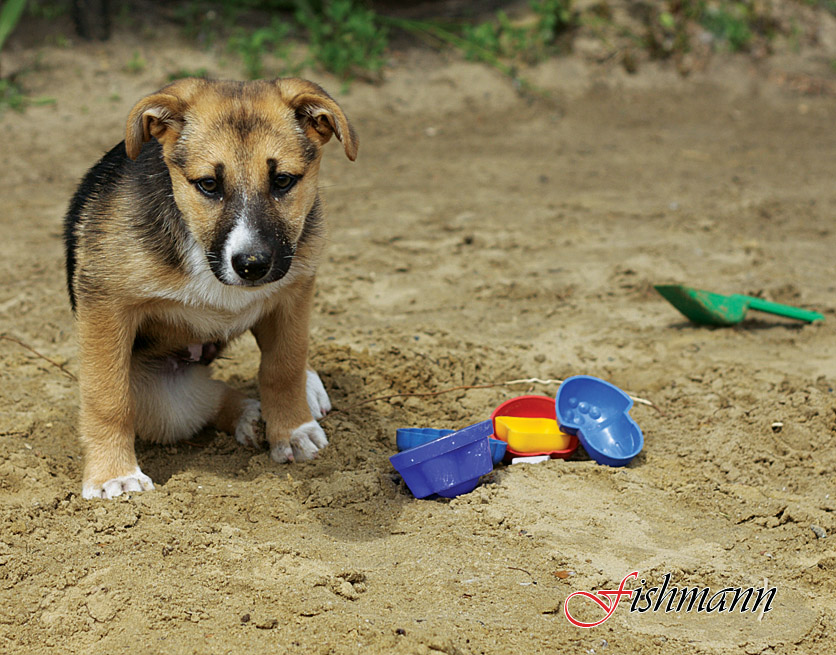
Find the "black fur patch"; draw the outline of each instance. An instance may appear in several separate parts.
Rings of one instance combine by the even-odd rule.
[[[143,149],[141,154],[133,164],[131,179],[136,186],[136,190],[132,195],[140,205],[130,225],[142,248],[157,259],[162,264],[175,269],[182,267],[184,263],[181,249],[187,242],[188,232],[179,209],[174,200],[170,175],[162,155],[162,147],[153,139]]]
[[[281,220],[277,210],[270,202],[260,195],[249,198],[247,205],[243,205],[243,195],[230,195],[226,202],[221,216],[215,227],[214,235],[209,250],[208,257],[210,268],[217,278],[224,283],[222,271],[224,264],[222,257],[224,248],[230,233],[241,215],[247,214],[249,224],[254,233],[254,246],[268,250],[274,254],[273,267],[267,275],[256,283],[260,285],[281,279],[287,271],[288,261],[294,254],[296,249],[283,230]]]
[[[67,281],[69,295],[72,309],[76,310],[76,300],[74,286],[74,280],[77,257],[78,239],[77,230],[82,220],[82,213],[88,205],[95,203],[98,199],[110,195],[121,179],[124,162],[128,158],[125,152],[124,141],[109,151],[99,162],[86,173],[70,203],[69,208],[64,220],[64,235]]]
[[[135,336],[132,348],[132,352],[135,354],[152,349],[157,344],[140,330]]]
[[[306,217],[305,223],[301,234],[298,241],[297,248],[315,238],[319,238],[324,236],[324,218],[322,210],[322,204],[319,196],[317,195],[316,199],[311,209]]]
[[[136,161],[131,161],[127,156],[123,142],[114,147],[85,175],[71,202],[64,221],[64,234],[68,291],[72,308],[76,309],[78,289],[73,285],[83,286],[83,291],[93,291],[97,287],[95,271],[76,271],[78,248],[83,247],[94,253],[99,247],[99,236],[105,232],[105,224],[114,219],[111,215],[109,206],[118,194],[129,199],[128,205],[136,208],[126,218],[133,241],[160,264],[174,268],[183,267],[183,256],[180,249],[188,235],[179,210],[174,202],[169,172],[163,160],[161,147],[155,139],[144,146]],[[118,258],[121,253],[107,253]]]
[[[302,157],[306,164],[309,165],[319,157],[320,150],[316,143],[306,137],[299,139],[302,146]]]

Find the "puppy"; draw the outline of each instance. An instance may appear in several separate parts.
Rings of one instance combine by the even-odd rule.
[[[125,492],[153,489],[153,481],[138,468],[134,447],[135,435],[165,444],[186,438],[208,425],[229,433],[243,444],[258,442],[257,425],[262,417],[272,458],[278,462],[311,459],[328,441],[317,421],[330,409],[330,402],[318,375],[307,367],[308,329],[316,270],[324,242],[324,224],[317,183],[322,148],[334,134],[354,161],[359,140],[339,105],[317,85],[297,78],[245,83],[184,78],[139,101],[128,116],[125,140],[110,151],[85,176],[71,202],[65,221],[66,266],[70,300],[77,319],[80,367],[80,436],[85,455],[83,498],[113,498]],[[233,338],[251,329],[262,354],[258,373],[261,404],[209,376],[209,366]]]

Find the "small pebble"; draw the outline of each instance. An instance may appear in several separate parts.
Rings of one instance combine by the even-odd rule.
[[[811,525],[810,528],[815,535],[819,539],[824,539],[827,535],[825,530],[819,526],[815,525]]]

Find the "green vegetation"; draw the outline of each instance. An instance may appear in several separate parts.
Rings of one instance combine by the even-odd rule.
[[[386,30],[377,19],[376,14],[353,0],[334,0],[316,3],[309,0],[298,0],[295,18],[307,33],[311,58],[314,63],[344,79],[360,76],[366,77],[377,74],[384,65],[384,54],[387,44]]]
[[[221,3],[212,3],[210,9],[203,3],[186,3],[175,12],[189,34],[210,44],[223,39],[221,24],[238,21],[244,12],[261,12],[272,17],[268,25],[250,29],[240,27],[227,37],[227,49],[241,57],[248,76],[254,78],[268,74],[295,72],[304,66],[313,66],[334,74],[346,81],[356,78],[375,79],[384,65],[388,39],[387,28],[393,28],[427,36],[461,51],[466,58],[487,63],[510,75],[517,64],[536,62],[553,53],[559,37],[577,25],[571,9],[571,0],[530,0],[531,16],[521,23],[513,21],[505,12],[499,11],[491,20],[474,25],[398,19],[375,13],[359,0],[225,0]],[[294,37],[304,39],[308,55],[295,62],[287,42]],[[281,71],[267,70],[263,60],[269,54],[281,60]]]
[[[523,21],[515,22],[504,11],[498,11],[491,20],[476,24],[446,25],[439,22],[409,20],[381,17],[380,19],[393,26],[415,34],[427,36],[458,50],[468,59],[485,63],[511,78],[519,91],[536,95],[544,95],[542,91],[531,84],[519,72],[519,65],[535,63],[560,50],[558,43],[561,36],[568,33],[578,25],[577,18],[571,10],[571,0],[531,0],[530,5],[532,16]]]
[[[195,69],[190,69],[182,68],[173,72],[168,75],[168,81],[173,82],[179,79],[187,78],[191,77],[204,78],[208,77],[208,70],[203,67]]]
[[[132,57],[125,65],[125,70],[130,73],[134,74],[138,74],[144,71],[147,66],[147,62],[139,51],[137,50],[133,52]]]
[[[32,16],[46,20],[52,20],[66,14],[68,10],[68,3],[55,0],[27,0],[26,4],[27,13]]]
[[[814,7],[820,7],[826,10],[835,15],[836,15],[836,0],[803,0],[807,4]]]
[[[700,23],[717,39],[721,42],[725,42],[732,51],[743,51],[747,49],[753,37],[752,25],[752,11],[746,2],[733,2],[722,5],[700,7],[699,16]]]
[[[0,9],[0,51],[6,40],[16,26],[20,19],[26,4],[26,0],[6,0]]]
[[[47,97],[33,98],[25,94],[21,86],[14,77],[8,78],[0,78],[0,116],[7,109],[11,109],[20,113],[30,106],[53,105],[56,99]]]
[[[522,23],[514,23],[504,11],[498,11],[493,20],[474,25],[465,25],[462,30],[463,44],[463,53],[468,59],[489,62],[493,59],[500,58],[511,60],[522,60],[528,63],[533,63],[541,60],[551,54],[558,37],[572,28],[574,23],[570,0],[533,0],[529,3],[535,19]]]
[[[600,61],[614,59],[633,73],[645,59],[673,59],[683,75],[694,62],[717,52],[749,52],[758,57],[769,54],[776,34],[785,35],[787,47],[798,49],[805,35],[796,17],[780,12],[781,20],[772,16],[773,5],[763,0],[638,0],[628,3],[627,14],[613,10],[609,0],[598,0],[579,11],[570,0],[529,0],[527,4],[515,3],[512,10],[499,10],[478,20],[428,18],[424,20],[406,19],[373,10],[394,6],[369,0],[176,0],[154,10],[160,14],[148,21],[141,15],[136,2],[112,3],[123,29],[140,27],[150,33],[160,16],[180,23],[185,35],[206,47],[238,57],[248,78],[294,74],[307,67],[334,73],[347,84],[354,79],[378,80],[386,61],[389,36],[396,31],[407,32],[437,46],[452,49],[468,60],[485,63],[509,77],[519,91],[541,93],[522,76],[525,67],[570,50],[576,33],[600,44]],[[23,15],[42,21],[56,20],[69,12],[70,0],[0,0],[0,49]],[[15,76],[0,77],[0,106],[21,109],[29,103]],[[836,14],[836,0],[792,0],[798,5]],[[138,50],[123,68],[137,75],[149,66]],[[170,80],[188,75],[207,76],[206,69],[173,71]],[[48,36],[46,42],[70,45],[69,38],[59,33]]]
[[[227,45],[230,51],[237,53],[243,61],[248,77],[252,79],[263,77],[265,72],[263,58],[266,53],[270,53],[278,57],[286,62],[290,61],[287,39],[291,27],[274,15],[270,25],[253,30],[249,32],[242,28],[237,28],[230,38]],[[282,72],[287,73],[288,64]]]
[[[27,104],[27,100],[20,87],[14,80],[10,79],[0,78],[0,115],[7,108],[20,112],[24,110]]]
[[[0,9],[0,52],[4,43],[17,24],[23,12],[25,5],[25,0],[7,0]],[[25,97],[17,83],[13,79],[0,77],[0,114],[7,107],[18,111],[22,111],[26,103]]]
[[[668,0],[655,8],[651,8],[645,16],[646,30],[645,45],[652,57],[661,58],[687,53],[693,49],[694,26],[698,26],[710,35],[713,49],[734,52],[746,52],[751,50],[756,42],[768,44],[775,35],[777,23],[770,13],[769,8],[757,0],[744,0],[720,2],[712,2],[708,0]]]

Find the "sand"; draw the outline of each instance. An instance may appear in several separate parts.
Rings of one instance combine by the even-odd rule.
[[[172,447],[137,444],[140,465],[158,485],[154,491],[96,502],[82,500],[74,326],[66,297],[60,234],[62,216],[77,180],[122,134],[125,116],[137,98],[162,86],[173,69],[206,67],[218,77],[240,76],[236,62],[193,48],[172,31],[151,36],[126,30],[108,44],[12,46],[5,66],[41,60],[25,81],[32,92],[57,102],[0,117],[3,237],[0,241],[0,332],[39,351],[65,370],[7,339],[0,341],[0,649],[9,653],[638,653],[822,653],[836,643],[836,420],[833,389],[836,375],[834,100],[820,51],[761,60],[729,57],[683,79],[670,64],[646,65],[635,75],[576,56],[548,61],[528,73],[553,101],[522,99],[509,81],[485,67],[420,50],[398,52],[381,85],[355,83],[347,93],[328,75],[311,74],[336,94],[362,138],[359,159],[353,165],[331,144],[323,162],[322,193],[328,205],[330,240],[319,277],[311,338],[312,358],[338,410],[323,422],[332,444],[312,463],[282,465],[214,430]],[[557,386],[531,384],[357,403],[370,398],[527,378],[563,378],[577,374],[597,375],[655,404],[631,409],[646,438],[644,451],[626,468],[601,467],[580,451],[569,460],[498,468],[473,492],[452,500],[415,500],[389,463],[398,426],[459,427],[486,418],[501,401],[526,392],[554,396]],[[571,592],[616,588],[634,570],[649,589],[664,582],[696,588],[776,588],[769,613],[631,612],[627,600],[599,627],[584,630],[568,622],[562,604]],[[825,323],[811,326],[755,313],[736,328],[694,327],[652,290],[659,283],[682,283],[726,293],[747,293],[824,312]],[[248,335],[216,367],[216,376],[254,396],[258,351]],[[572,614],[591,623],[603,617],[602,609],[576,596]],[[149,64],[138,74],[123,69],[138,48]],[[801,75],[823,75],[824,84],[800,85]]]

